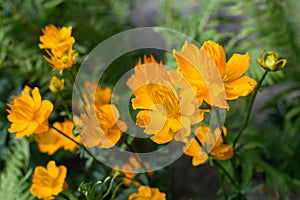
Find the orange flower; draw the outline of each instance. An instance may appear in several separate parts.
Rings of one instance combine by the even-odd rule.
[[[54,76],[53,76],[50,81],[50,83],[49,88],[51,92],[56,93],[61,92],[64,88],[64,79],[59,79],[58,77]]]
[[[60,50],[58,51],[64,52],[70,48],[75,42],[75,41],[74,37],[71,36],[72,28],[71,26],[67,27],[63,27],[59,29],[53,25],[49,25],[42,29],[43,35],[39,38],[41,42],[39,45],[39,48],[42,49],[52,49],[56,51]]]
[[[44,133],[40,134],[34,136],[35,141],[38,143],[39,150],[43,153],[47,153],[50,155],[54,154],[57,150],[63,147],[66,150],[68,150],[72,152],[77,148],[79,148],[79,145],[78,145],[69,139],[57,132],[55,129],[52,128],[50,129]],[[81,143],[80,138],[81,137],[75,137],[73,134],[73,130],[74,126],[73,122],[72,122],[67,119],[66,118],[64,122],[54,122],[53,126],[73,139],[79,143]]]
[[[84,145],[88,147],[109,148],[114,146],[118,142],[121,137],[122,133],[127,129],[127,125],[123,121],[119,120],[119,111],[115,106],[110,104],[99,106],[86,106],[86,112],[81,114],[80,118],[74,117],[75,124],[79,126],[80,132],[80,137]]]
[[[67,135],[68,136],[74,140],[78,143],[81,143],[80,137],[78,136],[74,136],[73,131],[74,127],[74,123],[71,121],[67,119],[65,119],[64,122],[56,122],[52,125],[56,128]],[[69,139],[64,136],[63,137],[60,133],[60,141],[61,145],[64,149],[72,152],[76,149],[80,147],[79,145]]]
[[[134,156],[130,156],[129,158],[129,162],[121,166],[121,170],[124,174],[125,176],[123,180],[123,182],[125,186],[129,186],[131,184],[134,179],[136,175],[136,173],[134,173],[134,169],[138,169],[141,168],[141,165]],[[146,173],[149,177],[153,177],[152,176],[154,172],[152,171],[150,171]],[[133,184],[136,187],[140,185],[141,184],[137,181],[134,181]],[[146,165],[147,165],[147,163],[143,163]]]
[[[204,126],[199,126],[196,131],[196,135],[202,144],[211,148],[211,150],[209,154],[214,157],[218,160],[225,160],[229,159],[234,156],[233,155],[233,149],[231,145],[227,144],[223,144],[223,140],[221,136],[220,130],[218,128],[213,132],[210,131],[208,127]],[[194,139],[190,140],[184,148],[184,153],[189,156],[193,157],[192,162],[193,165],[196,166],[205,162],[208,158],[207,150],[201,147],[199,143],[193,138]],[[224,126],[223,131],[225,137],[227,132],[225,127]]]
[[[39,48],[41,49],[45,49],[47,54],[49,55],[49,57],[43,56],[46,61],[50,64],[53,69],[59,69],[61,74],[63,69],[68,69],[73,65],[78,54],[75,50],[72,49],[73,44],[75,43],[75,39],[71,36],[72,28],[73,27],[63,27],[59,29],[57,28],[53,25],[47,25],[42,31],[44,35],[40,36],[40,41]]]
[[[34,138],[34,140],[38,143],[38,147],[41,153],[46,153],[49,155],[53,155],[57,150],[61,148],[60,139],[60,135],[52,128],[47,131],[43,133],[35,135]]]
[[[112,96],[112,90],[108,87],[107,87],[104,89],[101,88],[101,86],[94,82],[85,82],[84,86],[83,95],[84,99],[87,104],[91,104],[91,100],[95,101],[94,102],[94,104],[99,106],[107,104],[110,100]]]
[[[161,65],[157,63],[150,63],[135,67],[135,73],[128,80],[127,84],[134,92],[135,96],[132,100],[132,105],[133,109],[142,109],[137,115],[136,125],[145,128],[144,132],[147,134],[152,135],[150,139],[156,143],[161,144],[169,142],[173,139],[180,141],[186,142],[191,130],[191,125],[195,124],[203,120],[204,112],[199,110],[193,90],[187,82],[176,72],[162,69]]]
[[[160,192],[158,188],[151,188],[148,186],[140,186],[138,189],[138,193],[132,193],[128,198],[128,200],[166,200],[166,194],[161,192]]]
[[[30,189],[30,192],[35,196],[39,198],[43,198],[44,200],[48,200],[53,199],[53,195],[57,195],[62,191],[63,191],[67,170],[65,166],[61,166],[57,167],[54,161],[50,161],[47,165],[47,169],[41,166],[37,166],[34,171],[33,178],[33,183]]]
[[[140,57],[134,69],[134,74],[127,80],[127,84],[130,89],[133,90],[135,96],[139,95],[139,88],[144,85],[150,81],[157,82],[160,80],[162,72],[162,62],[158,63],[152,55],[148,57],[144,54],[143,63],[141,58]]]
[[[7,104],[11,110],[7,109],[7,111],[9,114],[7,117],[10,122],[12,123],[10,128],[7,130],[11,133],[16,131],[16,138],[20,139],[24,136],[28,136],[32,134],[37,134],[45,132],[48,128],[48,118],[50,114],[53,109],[53,105],[50,101],[46,100],[41,100],[41,96],[37,87],[35,87],[31,92],[31,96],[27,93],[23,93],[18,97],[13,97],[13,104]]]
[[[78,55],[78,54],[74,49],[73,51],[72,47],[63,52],[52,50],[46,50],[46,52],[49,56],[50,57],[43,56],[46,61],[50,64],[53,70],[58,69],[61,74],[63,70],[71,68],[72,66],[75,62],[75,60]]]
[[[174,50],[173,53],[176,59],[178,66],[178,70],[196,89],[199,102],[203,100],[209,104],[219,107],[229,107],[222,96],[226,97],[227,100],[234,100],[241,96],[246,96],[252,92],[257,83],[254,79],[243,75],[248,70],[250,57],[248,53],[243,55],[239,54],[234,54],[226,64],[226,54],[222,46],[212,41],[205,41],[200,49],[194,44],[185,43],[181,52]],[[225,91],[223,91],[223,85],[224,83]],[[219,78],[223,83],[219,82]]]

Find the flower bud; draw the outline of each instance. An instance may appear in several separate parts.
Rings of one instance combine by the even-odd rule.
[[[287,62],[287,60],[285,59],[278,59],[278,55],[274,52],[271,51],[269,52],[264,51],[262,59],[258,58],[257,61],[265,70],[270,71],[275,71],[283,69]]]
[[[51,92],[56,93],[61,92],[63,90],[64,86],[64,79],[60,79],[55,76],[53,76],[50,82],[49,88]]]

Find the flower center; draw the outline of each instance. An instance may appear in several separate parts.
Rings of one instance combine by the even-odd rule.
[[[41,179],[40,179],[44,186],[52,186],[53,182],[53,180],[51,176],[48,174],[44,173],[41,175]]]
[[[180,107],[177,96],[175,95],[173,91],[165,86],[153,83],[149,83],[151,84],[147,84],[146,89],[148,96],[150,97],[154,104],[157,104],[163,107],[168,116],[174,118],[180,114]]]

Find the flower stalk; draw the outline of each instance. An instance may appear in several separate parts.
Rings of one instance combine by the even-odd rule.
[[[236,138],[234,140],[233,145],[234,150],[237,143],[243,132],[247,126],[250,118],[251,113],[254,103],[256,96],[263,82],[269,71],[265,71],[257,85],[250,99],[247,110],[246,115],[244,119],[243,125],[242,126],[238,132]]]

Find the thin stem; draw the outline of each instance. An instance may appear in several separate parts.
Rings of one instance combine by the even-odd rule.
[[[51,124],[51,128],[52,128],[58,132],[62,135],[70,140],[76,144],[80,146],[84,146],[78,142],[63,132],[52,125]]]
[[[84,98],[80,87],[77,83],[76,85],[75,81],[76,77],[73,71],[71,70],[68,71],[68,72],[70,75],[73,86],[74,84],[76,88],[77,86],[77,90],[82,101],[83,101],[84,105],[87,105],[87,103]],[[81,83],[79,84],[83,86],[83,84]],[[79,79],[77,82],[78,84],[78,81],[80,81]],[[84,87],[83,88],[84,90]]]
[[[227,177],[235,187],[238,191],[240,191],[240,187],[239,187],[231,176],[227,171],[217,160],[213,159],[213,163],[219,168],[220,168]]]
[[[228,178],[234,185],[239,192],[239,187],[235,182],[233,178],[231,176],[226,170],[217,160],[213,159],[213,163],[224,172],[224,173]],[[195,135],[194,136],[194,137],[197,142],[200,146],[202,149],[203,147],[203,146],[199,138]],[[208,151],[207,154],[207,155],[211,157],[214,157],[211,154],[210,155]]]
[[[78,142],[63,132],[52,125],[50,125],[50,127],[57,131],[59,133],[73,142],[78,145],[82,148],[95,160],[101,163],[102,164],[101,162],[97,160],[95,156],[89,151],[88,150],[84,145]]]
[[[235,147],[245,128],[246,128],[250,118],[250,116],[254,102],[254,101],[259,89],[261,86],[265,78],[268,73],[268,71],[265,71],[257,85],[251,97],[249,102],[248,107],[246,114],[246,117],[244,119],[243,125],[237,134],[237,135],[233,143],[233,147],[235,150]]]
[[[58,93],[58,95],[60,98],[62,104],[67,113],[69,118],[71,118],[71,114],[70,110],[65,101],[61,93]]]
[[[227,200],[228,198],[226,191],[226,187],[225,186],[221,175],[218,169],[216,169],[219,181],[221,185],[222,193],[223,191],[224,200]]]

